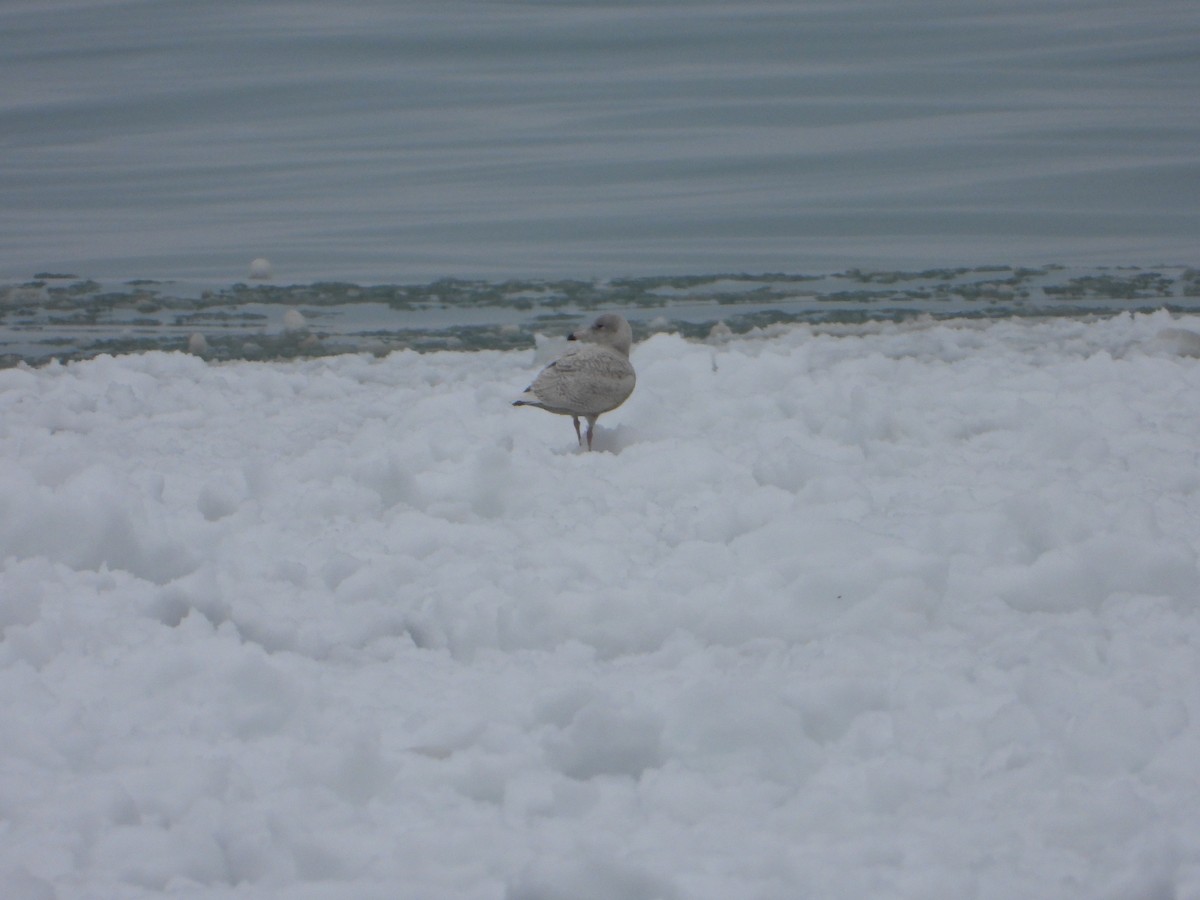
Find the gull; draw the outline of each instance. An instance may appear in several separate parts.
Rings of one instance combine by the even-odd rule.
[[[586,438],[588,450],[592,449],[593,430],[598,416],[619,407],[632,393],[637,378],[628,357],[632,342],[632,331],[627,321],[618,314],[608,313],[598,317],[590,326],[572,333],[567,340],[579,342],[559,358],[547,365],[513,405],[537,407],[556,414],[571,415],[580,446],[584,441],[579,422],[580,416],[587,420]]]

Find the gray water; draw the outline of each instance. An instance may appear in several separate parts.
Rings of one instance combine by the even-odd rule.
[[[23,292],[0,321],[11,356],[15,309],[28,308],[42,275],[72,275],[48,286],[91,281],[116,288],[135,309],[143,282],[177,300],[199,286],[222,292],[247,279],[252,259],[270,259],[273,285],[425,285],[448,279],[479,281],[501,294],[507,281],[583,284],[680,276],[703,282],[721,274],[826,277],[829,273],[1064,268],[1063,284],[1129,266],[1183,273],[1200,247],[1200,4],[1170,0],[938,0],[563,2],[457,0],[262,2],[209,0],[8,0],[0,9],[0,282]],[[444,295],[457,304],[476,289]],[[37,310],[20,328],[39,328]]]

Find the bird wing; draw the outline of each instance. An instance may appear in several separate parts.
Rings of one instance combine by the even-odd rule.
[[[597,414],[616,408],[631,394],[635,383],[635,373],[627,358],[607,347],[585,344],[568,352],[541,371],[528,390],[544,408],[568,414],[584,415]]]

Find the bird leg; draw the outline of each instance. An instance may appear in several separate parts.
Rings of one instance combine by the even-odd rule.
[[[577,435],[577,440],[581,446],[583,443],[583,437],[581,434],[579,420],[578,416],[572,416],[572,417],[575,430]],[[589,442],[590,440],[590,428],[589,430]]]
[[[596,421],[596,417],[592,416],[587,417],[587,424],[588,422],[586,433],[588,450],[592,450],[592,444],[593,432]]]

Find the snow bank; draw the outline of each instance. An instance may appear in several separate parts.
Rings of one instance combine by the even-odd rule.
[[[522,415],[507,405],[536,369],[534,352],[343,357],[302,363],[209,365],[190,355],[152,354],[0,373],[0,698],[0,881],[7,897],[218,896],[256,897],[675,898],[913,897],[1050,898],[1200,897],[1200,515],[1200,362],[1187,350],[1194,324],[1162,315],[1107,320],[881,325],[840,331],[799,328],[703,345],[660,334],[633,349],[640,382],[632,399],[597,428],[596,453],[580,453],[561,418]]]

